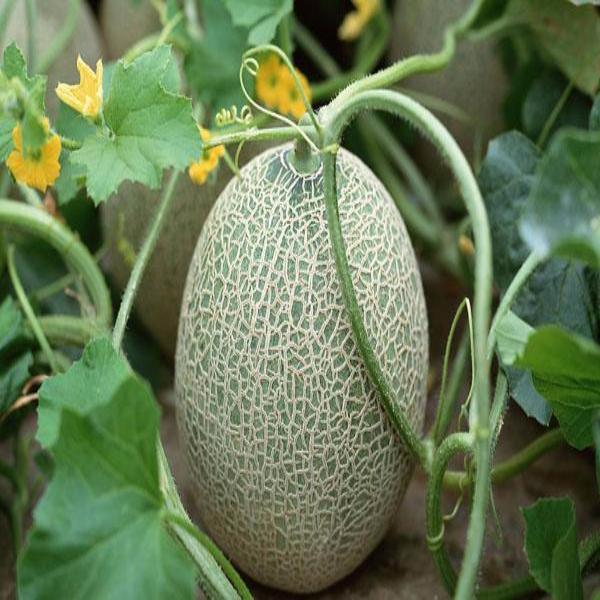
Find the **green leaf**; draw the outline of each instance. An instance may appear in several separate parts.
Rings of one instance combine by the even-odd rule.
[[[145,53],[133,62],[126,65],[120,60],[115,68],[110,85],[110,91],[104,109],[104,116],[111,133],[100,131],[86,138],[81,149],[71,153],[71,162],[85,166],[88,192],[96,204],[107,199],[124,180],[138,181],[152,188],[158,188],[161,182],[163,170],[169,168],[184,169],[201,154],[201,143],[196,124],[192,115],[191,101],[166,89],[164,84],[165,76],[170,83],[173,60],[169,46],[161,46],[151,52]]]
[[[11,297],[7,296],[0,306],[0,413],[8,409],[19,396],[24,385],[28,380],[33,362],[33,357],[29,349],[32,343],[32,339],[25,326],[21,312]]]
[[[51,446],[55,463],[54,475],[35,513],[35,522],[18,566],[19,597],[25,599],[58,597],[62,598],[87,597],[101,599],[136,597],[154,599],[173,598],[194,598],[194,568],[189,558],[167,531],[162,516],[164,504],[160,490],[156,446],[159,413],[148,387],[130,373],[123,383],[112,392],[107,402],[90,405],[84,395],[76,399],[88,403],[89,411],[75,410],[76,402],[64,402],[60,426]],[[79,391],[73,388],[69,390],[71,401]]]
[[[15,401],[19,396],[23,387],[29,378],[30,374],[30,370],[33,364],[33,357],[31,352],[25,352],[15,359],[11,361],[3,363],[0,367],[0,413],[8,409]]]
[[[529,337],[535,332],[534,328],[521,319],[510,310],[499,322],[496,329],[497,343],[497,348],[502,361],[506,365],[513,365],[523,352],[527,344]]]
[[[531,248],[544,255],[554,254],[568,258],[584,261],[596,268],[600,268],[600,168],[600,133],[574,130],[564,130],[556,135],[540,165],[530,200],[522,219],[520,228],[522,236]]]
[[[545,70],[535,78],[525,98],[522,109],[522,120],[524,131],[532,140],[537,140],[570,83],[556,70]],[[549,140],[561,128],[569,126],[587,129],[590,110],[590,102],[589,97],[578,91],[572,89],[562,108],[556,117],[550,132]]]
[[[522,215],[527,209],[531,192],[539,165],[540,153],[536,146],[525,136],[517,132],[508,132],[491,141],[478,178],[490,220],[493,248],[494,279],[501,291],[505,291],[530,251],[521,238],[518,227]],[[530,325],[535,326],[552,323],[560,324],[584,336],[593,337],[597,336],[597,321],[590,307],[595,305],[594,296],[583,265],[552,258],[536,269],[522,289],[512,305],[513,312]],[[507,375],[511,394],[527,415],[535,417],[542,424],[547,425],[552,414],[551,409],[533,386],[531,375],[515,367],[504,364],[504,370]]]
[[[580,450],[593,444],[592,424],[596,414],[600,409],[600,346],[588,339],[566,331],[556,326],[551,325],[542,327],[530,335],[522,353],[516,362],[517,365],[531,370],[535,387],[542,396],[550,403],[568,442]]]
[[[234,25],[249,28],[248,42],[254,46],[271,42],[275,36],[276,30],[279,24],[293,9],[293,0],[223,0],[231,15]]]
[[[506,17],[511,21],[529,26],[542,50],[552,59],[569,80],[573,81],[578,88],[589,95],[594,95],[600,82],[600,20],[594,7],[590,6],[576,8],[564,0],[511,0],[507,8]]]
[[[12,297],[7,296],[0,306],[0,361],[8,356],[13,351],[15,347],[22,348],[32,339],[26,329],[22,314]]]
[[[12,150],[13,148],[12,133],[17,121],[9,117],[0,118],[0,161],[4,162]]]
[[[578,600],[583,598],[583,593],[579,563],[574,505],[569,498],[549,498],[539,500],[533,505],[523,510],[525,522],[525,549],[529,563],[531,574],[540,587],[548,593],[556,600]]]
[[[131,373],[127,365],[117,354],[108,339],[99,339],[90,343],[85,349],[81,358],[66,373],[55,376],[44,382],[39,391],[38,424],[37,439],[43,447],[52,447],[59,435],[61,415],[66,407],[83,417],[90,411],[109,402],[114,395]]]
[[[239,83],[239,72],[243,54],[247,47],[248,30],[244,28],[234,26],[230,14],[221,0],[205,0],[202,4],[202,14],[205,25],[205,34],[201,41],[193,43],[191,50],[186,58],[185,69],[187,77],[199,98],[210,106],[215,114],[219,109],[233,105],[241,107],[245,102]]]

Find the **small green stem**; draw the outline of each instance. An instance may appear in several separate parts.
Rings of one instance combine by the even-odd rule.
[[[574,88],[574,84],[573,81],[569,81],[559,99],[545,123],[537,141],[537,146],[542,149],[543,149],[547,141],[551,131],[556,121],[569,98]]]
[[[167,522],[174,524],[184,529],[209,551],[212,556],[231,582],[243,600],[252,600],[252,595],[243,580],[228,559],[212,540],[205,534],[196,527],[187,519],[183,517],[178,513],[170,512],[164,514]]]
[[[554,429],[545,433],[521,450],[505,461],[500,463],[493,468],[491,477],[492,483],[496,484],[505,482],[524,471],[532,464],[545,454],[550,451],[560,446],[565,442],[563,432],[559,429]],[[446,471],[444,478],[444,487],[448,489],[457,490],[464,489],[473,482],[467,473],[455,471]]]
[[[242,142],[257,141],[274,141],[285,142],[294,140],[300,137],[298,130],[293,127],[277,127],[260,129],[254,127],[229,133],[218,136],[214,136],[209,140],[203,143],[204,149],[209,149],[221,145],[228,145]],[[313,127],[298,127],[309,134],[313,132]]]
[[[498,306],[491,324],[487,344],[487,355],[491,360],[495,345],[498,325],[508,312],[513,302],[524,285],[534,271],[544,260],[542,256],[534,252],[532,252],[520,267],[503,296]]]
[[[74,233],[61,223],[46,212],[11,200],[0,199],[0,229],[14,229],[20,232],[36,236],[51,245],[64,259],[70,270],[80,274],[94,305],[97,327],[102,329],[110,326],[112,319],[112,308],[110,294],[102,273],[91,254]]]
[[[472,334],[470,304],[466,297],[459,306],[452,321],[446,344],[443,361],[439,403],[434,424],[432,430],[431,436],[436,446],[440,444],[444,436],[454,409],[454,397],[447,396],[447,383],[448,369],[453,339],[461,316],[464,310],[467,309],[469,321],[468,328],[469,335],[464,337],[466,341],[472,348]]]
[[[24,313],[27,319],[37,341],[54,373],[59,372],[59,367],[49,343],[34,312],[19,278],[16,268],[14,258],[14,246],[10,245],[7,249],[7,260],[8,270],[12,285]]]
[[[47,72],[66,48],[76,30],[81,4],[81,0],[69,0],[69,6],[64,24],[58,34],[53,38],[49,47],[45,53],[40,58],[37,72],[42,74]]]
[[[281,21],[278,30],[278,37],[279,45],[282,51],[291,59],[293,52],[293,47],[291,29],[291,15],[287,14]]]
[[[30,73],[36,73],[36,42],[37,34],[36,30],[37,22],[37,0],[25,0],[27,29],[27,51],[28,69]]]
[[[142,280],[148,262],[153,252],[159,237],[162,227],[171,205],[176,184],[180,175],[179,171],[173,171],[163,192],[158,209],[149,229],[142,246],[138,254],[120,305],[113,332],[113,345],[116,349],[120,349],[129,317],[132,309],[134,300]]]

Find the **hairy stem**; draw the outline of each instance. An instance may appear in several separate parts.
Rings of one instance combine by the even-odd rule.
[[[459,20],[448,27],[445,32],[443,48],[439,53],[427,55],[415,55],[399,61],[388,67],[374,74],[360,79],[351,84],[338,95],[330,105],[338,109],[356,94],[365,91],[390,86],[413,74],[438,71],[448,64],[453,57],[455,52],[457,39],[464,36],[478,15],[484,0],[474,0],[466,14]],[[316,97],[316,90],[313,91]]]
[[[336,179],[336,153],[326,152],[323,156],[325,203],[329,233],[339,280],[346,310],[349,317],[356,344],[370,379],[378,393],[384,409],[394,427],[414,458],[418,460],[423,468],[427,471],[429,467],[428,451],[426,446],[415,432],[395,400],[393,392],[389,385],[376,357],[367,333],[352,281],[339,218]]]
[[[162,195],[158,209],[138,254],[123,296],[117,316],[113,333],[113,346],[118,349],[121,347],[127,324],[137,292],[141,283],[146,267],[158,240],[162,226],[168,213],[174,194],[173,194],[179,175],[179,171],[173,171]]]
[[[103,329],[110,327],[112,319],[112,308],[109,291],[103,276],[93,257],[75,234],[45,211],[10,200],[0,199],[0,229],[15,230],[40,238],[49,244],[60,254],[70,270],[80,274],[92,301],[95,312],[95,319],[97,327]]]

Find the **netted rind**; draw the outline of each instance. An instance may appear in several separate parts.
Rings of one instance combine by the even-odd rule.
[[[322,190],[322,171],[301,175],[288,163],[289,146],[263,153],[242,170],[243,178],[233,180],[219,198],[200,235],[188,276],[182,308],[176,359],[177,418],[193,478],[203,524],[228,556],[244,571],[264,584],[296,593],[321,590],[352,571],[375,547],[384,534],[410,479],[412,467],[408,454],[387,419],[360,359],[343,303],[329,240]],[[428,362],[427,321],[423,292],[415,257],[401,217],[381,183],[359,159],[342,149],[338,156],[339,211],[352,275],[370,338],[401,408],[417,432],[422,430]]]

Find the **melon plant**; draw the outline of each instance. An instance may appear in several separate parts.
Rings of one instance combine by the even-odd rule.
[[[479,42],[461,41],[450,64],[440,72],[420,74],[407,78],[403,84],[409,89],[446,101],[460,109],[468,120],[467,122],[444,115],[443,120],[468,157],[473,159],[476,144],[480,143],[483,153],[489,139],[501,131],[503,125],[502,104],[508,89],[508,81],[495,40],[489,38]],[[394,11],[390,55],[392,62],[415,54],[436,52],[443,46],[445,28],[461,17],[472,4],[472,0],[455,0],[451,2],[435,0],[397,0]],[[429,144],[421,139],[417,144],[417,150],[426,171],[439,174],[441,164]]]
[[[176,383],[178,422],[196,487],[198,509],[209,532],[232,560],[254,579],[279,589],[303,593],[321,590],[352,571],[379,543],[398,507],[412,473],[412,461],[379,404],[356,347],[342,297],[328,235],[324,203],[322,166],[311,172],[297,171],[290,146],[285,145],[261,154],[242,170],[241,179],[232,180],[218,199],[200,235],[190,267],[181,312],[176,360]],[[372,172],[354,155],[342,149],[338,157],[340,220],[349,252],[350,266],[369,336],[396,395],[395,399],[416,431],[422,430],[428,363],[427,316],[418,266],[404,224],[386,190]]]
[[[136,2],[132,0],[103,0],[100,6],[100,23],[108,57],[112,59],[117,59],[124,55],[135,43],[153,33],[160,31],[161,27],[160,20],[156,9],[149,0],[143,0]]]
[[[78,76],[75,65],[79,53],[89,64],[94,64],[102,56],[103,50],[99,31],[94,17],[88,4],[82,0],[79,5],[77,18],[71,35],[62,49],[49,67],[46,100],[48,110],[51,116],[56,116],[60,104],[53,90],[59,82],[71,82]],[[37,15],[35,21],[35,47],[38,60],[49,50],[69,20],[71,2],[63,0],[44,0],[36,2]],[[7,42],[15,41],[27,58],[28,38],[27,29],[26,6],[27,0],[16,0],[9,17],[3,39]]]

